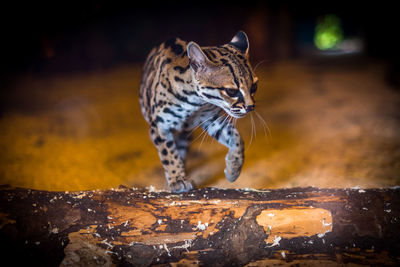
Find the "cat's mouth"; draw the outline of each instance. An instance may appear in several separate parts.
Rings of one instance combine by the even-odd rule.
[[[248,113],[254,110],[255,105],[254,104],[250,105],[244,106],[244,108],[240,108],[236,107],[234,108],[230,108],[227,112],[229,115],[235,118],[242,118]]]
[[[247,113],[248,112],[243,113],[239,111],[234,111],[230,110],[226,112],[231,116],[235,118],[243,118]]]
[[[238,109],[238,108],[233,109],[226,107],[222,106],[223,110],[230,116],[237,119],[245,117],[245,116],[248,112],[242,109]]]

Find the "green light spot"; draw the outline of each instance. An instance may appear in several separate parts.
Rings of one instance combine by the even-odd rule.
[[[343,33],[340,19],[335,15],[330,14],[325,16],[317,25],[315,30],[314,41],[315,44],[318,49],[323,50],[335,49],[338,44],[343,40]]]

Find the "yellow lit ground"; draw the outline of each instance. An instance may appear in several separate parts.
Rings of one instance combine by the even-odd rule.
[[[257,71],[260,80],[256,110],[267,122],[269,129],[266,133],[258,116],[253,114],[256,131],[251,139],[251,117],[246,118],[238,122],[240,130],[246,142],[246,158],[241,177],[234,183],[228,183],[223,176],[225,149],[209,137],[196,139],[188,159],[188,175],[199,186],[270,188],[302,186],[335,187],[385,187],[400,184],[400,92],[389,88],[383,81],[383,68],[379,64],[367,63],[360,66],[341,64],[327,68],[305,62],[290,62],[260,67]],[[138,101],[138,88],[141,70],[139,66],[123,66],[112,70],[81,74],[67,74],[54,77],[36,76],[21,77],[12,91],[6,96],[9,107],[0,119],[0,183],[21,187],[49,190],[70,190],[103,189],[122,185],[139,187],[153,186],[158,189],[166,188],[163,173],[156,151],[148,136],[148,128],[140,112]]]

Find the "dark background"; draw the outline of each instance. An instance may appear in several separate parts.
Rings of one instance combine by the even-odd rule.
[[[315,24],[318,18],[326,14],[335,14],[341,18],[345,37],[354,36],[361,38],[365,44],[364,56],[386,60],[388,64],[388,76],[397,75],[399,58],[398,17],[393,1],[239,1],[223,2],[219,1],[156,2],[152,1],[127,2],[91,0],[87,1],[41,1],[19,2],[2,6],[2,44],[1,55],[3,76],[9,76],[18,73],[32,73],[51,74],[63,72],[78,72],[109,68],[119,64],[137,62],[142,62],[152,47],[171,37],[177,36],[185,40],[193,40],[202,45],[216,45],[228,42],[238,30],[246,30],[251,42],[251,58],[253,63],[265,59],[271,62],[286,59],[308,56],[304,48],[312,47]]]

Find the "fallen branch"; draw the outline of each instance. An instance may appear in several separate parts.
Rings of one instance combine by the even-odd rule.
[[[278,264],[323,265],[352,263],[366,265],[395,265],[399,263],[400,249],[399,227],[400,223],[400,189],[373,189],[369,190],[300,188],[276,190],[229,190],[210,188],[201,189],[182,194],[176,194],[124,188],[104,191],[52,192],[3,187],[0,191],[0,235],[4,262],[11,262],[15,265],[67,266],[126,265],[140,266],[173,264],[214,266],[235,265],[263,266]]]

